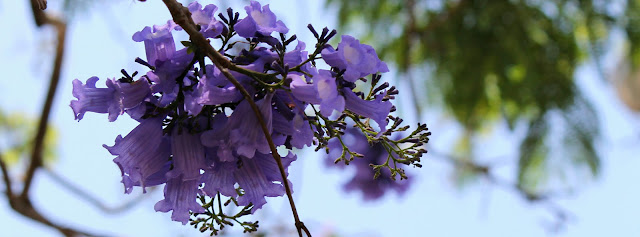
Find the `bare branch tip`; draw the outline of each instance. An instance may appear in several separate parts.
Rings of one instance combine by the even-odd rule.
[[[47,0],[37,0],[38,6],[40,10],[45,10],[47,7]]]

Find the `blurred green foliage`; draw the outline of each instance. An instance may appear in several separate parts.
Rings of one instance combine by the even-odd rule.
[[[567,181],[572,174],[581,177],[597,175],[600,167],[600,158],[594,144],[600,132],[598,116],[586,98],[576,87],[574,73],[577,67],[589,57],[599,60],[607,37],[613,28],[626,31],[631,47],[632,60],[636,66],[640,61],[640,0],[607,1],[591,0],[346,0],[328,0],[328,6],[338,8],[338,21],[344,32],[360,32],[362,42],[374,45],[384,61],[391,62],[400,70],[400,78],[408,79],[417,94],[428,93],[468,131],[462,135],[454,153],[459,155],[459,159],[472,159],[473,147],[469,138],[505,120],[512,130],[524,125],[526,132],[520,142],[518,165],[518,186],[531,194],[543,192],[553,184]],[[461,169],[457,178],[468,179],[468,173]],[[420,107],[427,107],[425,101],[419,101]],[[426,70],[432,75],[422,75]]]
[[[33,141],[37,128],[38,120],[23,114],[14,112],[14,113],[7,114],[0,109],[0,152],[2,152],[2,157],[9,166],[17,164],[22,160],[30,157],[33,147]],[[43,159],[45,166],[55,161],[57,157],[57,147],[58,131],[51,126],[48,126],[44,142]]]

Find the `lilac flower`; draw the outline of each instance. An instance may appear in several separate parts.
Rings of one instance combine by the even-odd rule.
[[[317,88],[319,97],[321,100],[320,107],[320,111],[323,116],[330,116],[334,109],[335,111],[341,112],[344,110],[345,102],[344,98],[339,95],[335,80],[337,79],[327,70],[319,70],[319,74],[314,77],[314,83],[316,83]]]
[[[386,131],[387,119],[393,105],[390,101],[382,101],[384,94],[378,94],[375,98],[375,100],[364,100],[358,96],[352,91],[346,88],[343,88],[343,93],[345,97],[345,105],[347,109],[359,115],[369,118],[373,119],[378,125],[380,129],[380,135]]]
[[[154,25],[153,28],[147,26],[140,31],[135,33],[132,38],[136,42],[140,42],[144,41],[146,54],[147,58],[147,62],[152,65],[156,66],[156,60],[160,60],[162,61],[171,58],[176,50],[174,40],[171,31],[177,26],[173,21],[169,20],[166,25]]]
[[[308,84],[302,76],[293,74],[289,76],[292,80],[290,87],[294,96],[298,99],[305,102],[313,104],[320,104],[320,113],[324,116],[330,116],[334,110],[341,112],[344,110],[345,104],[344,98],[338,92],[336,82],[336,78],[332,75],[331,71],[325,70],[318,70],[317,74],[313,75],[313,84]]]
[[[292,51],[286,53],[284,57],[284,63],[285,65],[289,65],[290,67],[294,67],[302,63],[307,60],[308,56],[308,51],[304,51],[304,50],[306,46],[304,42],[298,40],[296,48]],[[311,70],[312,65],[309,63],[307,63],[301,67],[301,70],[305,72],[311,73],[312,69]]]
[[[221,72],[218,68],[212,65],[206,65],[206,74],[202,76],[198,85],[196,86],[200,96],[196,99],[198,104],[211,105],[216,105],[226,103],[239,102],[242,98],[242,96],[236,88]]]
[[[205,149],[200,140],[200,134],[191,134],[186,127],[176,126],[173,130],[171,136],[171,147],[173,155],[173,159],[174,169],[168,173],[168,177],[175,178],[173,177],[181,176],[183,180],[200,179],[200,170],[206,167],[205,160]]]
[[[231,129],[229,134],[230,142],[235,149],[238,155],[244,156],[251,159],[257,151],[264,154],[269,154],[270,149],[263,132],[262,128],[248,102],[245,100],[238,105],[229,119],[228,128]],[[273,94],[269,93],[261,100],[256,103],[262,114],[264,120],[271,134],[272,129],[272,109],[271,102]]]
[[[336,67],[341,70],[346,70],[343,76],[346,81],[354,82],[359,78],[379,72],[388,72],[389,70],[386,64],[379,59],[375,51],[371,46],[364,44],[360,44],[360,42],[351,36],[343,35],[342,40],[339,44],[337,50],[330,46],[322,50],[321,54],[324,61],[332,67]]]
[[[196,213],[202,213],[206,210],[201,205],[196,202],[199,189],[200,181],[196,179],[183,179],[182,175],[168,180],[164,190],[164,199],[155,204],[154,209],[159,212],[165,212],[172,211],[171,219],[180,222],[184,225],[190,220],[190,211]]]
[[[179,90],[178,81],[183,81],[194,74],[193,72],[189,72],[182,78],[178,78],[187,70],[191,67],[190,63],[194,57],[194,53],[188,54],[186,48],[175,52],[167,61],[158,61],[156,67],[156,71],[150,71],[145,75],[149,80],[153,82],[151,89],[153,93],[162,93],[162,96],[158,102],[158,106],[162,107],[166,106],[176,99]]]
[[[119,96],[116,90],[115,82],[108,78],[106,82],[107,88],[96,88],[95,84],[100,79],[94,76],[88,79],[84,86],[81,81],[76,79],[72,82],[73,86],[72,95],[79,100],[73,100],[70,105],[74,112],[76,120],[81,120],[85,112],[105,113],[109,113],[109,121],[115,121],[118,116],[122,113],[122,109],[119,103]]]
[[[266,202],[265,197],[272,197],[281,196],[285,194],[282,177],[279,171],[278,165],[270,154],[262,154],[258,153],[251,159],[241,158],[242,166],[236,171],[234,176],[238,184],[246,193],[237,199],[239,205],[247,205],[252,202],[256,206],[252,209],[252,213],[261,208]],[[288,166],[298,158],[290,151],[286,157],[282,157],[282,161],[286,176],[288,176]]]
[[[276,61],[279,57],[276,53],[272,52],[268,49],[263,47],[258,47],[251,51],[243,50],[240,54],[240,56],[233,60],[235,61],[233,62],[243,65],[242,67],[246,69],[255,71],[260,72],[265,72],[265,65],[269,64],[269,65]]]
[[[204,172],[201,179],[201,182],[205,183],[203,190],[206,194],[212,196],[219,192],[223,195],[230,197],[234,197],[237,196],[236,190],[234,186],[236,182],[234,175],[235,171],[237,170],[237,166],[236,162],[224,162],[219,159],[217,155],[217,150],[214,148],[209,148],[207,151],[207,159],[212,161],[211,165],[204,169]]]
[[[293,74],[289,74],[287,78],[291,79],[290,87],[292,94],[295,98],[308,103],[313,104],[320,104],[321,100],[318,92],[317,83],[307,83],[303,75]]]
[[[293,118],[289,120],[279,113],[274,111],[273,116],[273,124],[274,136],[276,132],[290,137],[290,145],[301,150],[305,146],[311,146],[314,136],[308,121],[304,120],[304,115],[299,113],[295,113]]]
[[[90,77],[84,86],[81,81],[76,78],[73,82],[73,95],[79,100],[73,100],[70,105],[73,109],[76,120],[81,120],[85,112],[108,113],[108,117],[110,122],[114,121],[126,110],[137,106],[148,96],[150,91],[148,82],[141,80],[130,83],[122,83],[112,79],[107,79],[106,84],[107,88],[96,88],[95,84],[99,79],[96,77]]]
[[[116,82],[116,90],[120,93],[121,99],[121,107],[126,110],[132,108],[136,107],[142,103],[146,99],[150,96],[150,85],[147,80],[141,79],[141,80],[130,82],[132,83],[120,82]]]
[[[223,30],[223,26],[221,22],[217,21],[215,18],[215,13],[218,9],[216,5],[210,4],[206,6],[202,10],[202,6],[197,2],[192,2],[188,7],[189,11],[191,12],[191,16],[195,24],[202,26],[200,32],[207,38],[213,38],[221,34]],[[181,27],[178,26],[177,29],[181,30]]]
[[[185,111],[187,111],[188,115],[195,116],[199,114],[202,110],[203,108],[203,104],[198,103],[198,98],[200,97],[200,93],[197,91],[191,90],[193,91],[183,91],[185,97],[184,102],[184,107]]]
[[[213,128],[202,133],[201,137],[201,141],[204,146],[212,148],[217,148],[216,154],[217,158],[224,162],[230,162],[235,161],[234,151],[229,139],[229,132],[231,129],[231,127],[227,126],[229,120],[226,115],[222,114],[217,114],[212,120]]]
[[[247,38],[254,37],[256,32],[257,32],[263,35],[269,35],[275,31],[281,33],[287,33],[288,29],[281,20],[276,21],[276,17],[274,13],[270,10],[268,4],[261,8],[261,4],[256,1],[251,1],[250,6],[246,6],[245,9],[248,15],[247,17],[241,20],[235,24],[234,28],[239,36]]]
[[[111,154],[117,156],[113,161],[118,165],[122,173],[123,183],[125,187],[125,193],[130,193],[133,186],[141,186],[143,189],[148,186],[164,183],[164,174],[169,170],[166,165],[170,155],[170,148],[169,141],[163,137],[162,126],[162,119],[159,118],[143,119],[140,124],[127,135],[123,139],[120,135],[116,137],[114,146],[103,145]]]
[[[332,167],[337,167],[342,168],[347,167],[355,167],[355,174],[348,182],[343,185],[344,190],[348,192],[357,191],[362,193],[364,200],[369,201],[375,200],[381,198],[388,190],[393,190],[401,195],[405,193],[411,184],[411,179],[399,181],[392,180],[388,169],[382,169],[381,174],[377,179],[373,179],[375,172],[368,164],[381,164],[386,162],[389,154],[383,145],[379,143],[370,145],[362,134],[354,128],[348,128],[342,138],[349,150],[363,154],[364,158],[357,158],[350,162],[350,166],[336,166],[332,161],[342,153],[342,145],[338,139],[329,140],[329,146],[330,152],[327,157],[326,164]]]

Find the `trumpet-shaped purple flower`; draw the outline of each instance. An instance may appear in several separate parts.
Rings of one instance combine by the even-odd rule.
[[[265,65],[269,65],[276,61],[279,57],[277,53],[272,52],[268,49],[263,47],[258,47],[251,51],[243,50],[240,54],[240,56],[235,58],[234,62],[244,66],[240,66],[246,69],[255,71],[260,72],[265,72]]]
[[[227,125],[230,122],[227,116],[223,114],[219,114],[214,117],[212,122],[213,126],[211,130],[208,130],[202,133],[201,137],[201,141],[204,146],[211,148],[216,148],[216,155],[219,160],[225,162],[231,162],[235,160],[235,156],[234,151],[229,139],[229,132],[232,128]]]
[[[346,88],[343,88],[343,93],[345,97],[345,105],[347,109],[359,115],[369,118],[373,119],[378,125],[380,129],[380,134],[386,132],[387,118],[393,105],[390,101],[382,101],[384,94],[380,94],[375,97],[375,100],[364,100],[358,96],[352,91]]]
[[[215,19],[215,13],[218,9],[216,5],[211,4],[207,5],[202,10],[202,5],[197,2],[192,2],[188,7],[189,11],[191,12],[191,16],[195,24],[200,25],[201,27],[200,32],[207,38],[213,38],[221,34],[223,30],[223,26],[221,22],[220,22]],[[181,27],[177,26],[176,28],[181,30]]]
[[[313,84],[308,84],[302,76],[293,74],[289,76],[292,80],[290,87],[295,98],[307,103],[320,105],[320,113],[324,116],[330,116],[334,110],[341,112],[344,110],[345,104],[344,98],[338,92],[336,82],[336,78],[332,75],[331,71],[325,70],[318,70],[317,74],[313,75]]]
[[[286,53],[284,57],[284,62],[285,64],[291,66],[289,67],[294,67],[302,63],[306,60],[308,59],[308,51],[304,50],[306,46],[304,42],[299,40],[298,39],[296,48],[292,51]],[[312,73],[311,64],[307,63],[301,67],[301,70],[305,72]]]
[[[81,81],[76,78],[73,82],[73,86],[72,95],[79,100],[73,100],[70,105],[74,112],[76,120],[81,120],[85,112],[105,113],[109,113],[109,121],[115,121],[122,112],[122,109],[119,102],[120,99],[118,93],[116,93],[116,86],[114,81],[108,78],[106,82],[107,88],[96,88],[95,84],[100,79],[94,76],[88,79],[84,86]]]
[[[125,111],[132,108],[136,107],[142,103],[146,99],[150,96],[150,85],[147,80],[141,79],[141,80],[130,82],[132,83],[120,82],[116,82],[116,90],[120,93],[121,101],[121,106]]]
[[[133,186],[140,186],[144,189],[145,187],[164,183],[164,174],[169,170],[166,165],[170,155],[170,147],[169,142],[162,134],[162,119],[159,118],[143,119],[140,124],[127,135],[124,138],[120,135],[116,137],[114,146],[103,145],[111,154],[117,156],[113,161],[118,165],[122,173],[123,183],[125,187],[125,193],[131,193]]]
[[[332,75],[330,71],[326,70],[319,70],[318,74],[314,78],[314,82],[317,88],[319,97],[321,101],[320,104],[320,111],[323,116],[330,116],[333,111],[341,112],[344,110],[345,102],[344,97],[340,96],[338,92],[336,82],[335,83],[336,78]]]
[[[162,93],[162,96],[158,102],[159,106],[163,107],[171,103],[177,97],[179,89],[178,82],[182,82],[185,80],[189,80],[188,77],[193,75],[193,72],[189,72],[181,78],[178,78],[187,70],[191,67],[190,63],[194,57],[194,53],[188,54],[187,52],[187,48],[175,52],[169,60],[163,61],[157,61],[156,70],[147,72],[146,77],[153,82],[151,89],[153,93]]]
[[[135,42],[140,42],[144,41],[147,60],[151,65],[156,65],[156,60],[160,60],[162,61],[170,59],[176,51],[175,43],[173,38],[172,31],[176,26],[176,25],[173,21],[169,20],[166,25],[155,25],[152,27],[146,27],[142,30],[134,34],[132,38]]]
[[[289,74],[288,77],[291,81],[290,86],[292,94],[295,98],[308,103],[313,104],[320,104],[321,100],[318,92],[317,83],[307,83],[303,75],[293,74]]]
[[[74,112],[76,120],[82,119],[85,112],[108,113],[109,122],[115,121],[125,110],[133,108],[139,105],[150,93],[148,82],[141,80],[130,83],[124,83],[111,79],[106,79],[106,84],[107,88],[96,88],[95,84],[99,79],[96,77],[90,77],[84,86],[81,81],[76,78],[73,82],[73,95],[79,100],[73,100],[70,105]]]
[[[336,67],[341,70],[346,70],[343,75],[344,79],[351,82],[355,82],[359,78],[379,72],[388,72],[389,70],[386,64],[379,59],[375,51],[371,46],[364,44],[360,44],[360,42],[351,36],[343,35],[341,41],[338,46],[338,50],[336,50],[332,47],[328,47],[322,50],[321,54],[325,62],[331,66]]]
[[[193,134],[189,133],[188,129],[184,127],[180,127],[176,126],[171,135],[171,147],[173,155],[173,159],[174,169],[167,174],[170,177],[174,177],[181,176],[183,180],[199,179],[201,175],[199,170],[206,168],[205,159],[205,149],[200,140],[200,134]]]
[[[159,212],[165,212],[172,211],[171,219],[180,222],[184,225],[190,220],[190,211],[196,213],[202,213],[206,210],[201,205],[196,202],[199,191],[200,180],[196,179],[183,179],[182,175],[168,180],[164,190],[164,199],[155,204],[154,209]]]
[[[243,97],[236,88],[221,72],[218,68],[212,65],[206,65],[206,74],[201,77],[200,82],[197,87],[197,89],[200,94],[197,99],[197,103],[207,105],[215,105],[240,101]]]
[[[236,197],[237,193],[234,186],[237,181],[234,176],[235,171],[238,169],[236,162],[224,162],[219,159],[217,155],[217,151],[215,148],[207,149],[207,158],[212,162],[209,167],[205,168],[201,180],[205,184],[203,191],[209,195],[212,196],[219,192],[223,195],[230,197]]]
[[[381,164],[386,162],[389,154],[383,145],[379,143],[371,145],[368,143],[366,137],[354,128],[348,128],[342,138],[349,150],[363,154],[364,158],[357,158],[350,162],[350,166],[337,166],[340,167],[355,167],[355,173],[351,180],[344,184],[343,189],[348,192],[357,191],[361,192],[365,201],[372,201],[381,198],[388,190],[393,190],[402,196],[406,192],[411,184],[411,179],[407,180],[397,181],[392,180],[389,170],[383,168],[380,175],[377,179],[373,179],[375,172],[368,164]],[[342,144],[336,139],[332,139],[329,143],[330,152],[327,157],[326,164],[333,167],[337,167],[332,161],[342,153]]]
[[[261,208],[266,202],[265,197],[273,197],[285,195],[285,190],[283,185],[283,181],[277,164],[271,154],[261,154],[257,153],[252,159],[241,158],[242,166],[233,174],[239,186],[245,191],[244,195],[238,198],[238,205],[247,205],[252,202],[256,206],[252,209],[252,213]],[[288,177],[288,166],[298,158],[290,151],[287,156],[281,158],[286,175]]]
[[[295,113],[292,119],[289,120],[279,113],[275,112],[273,114],[273,127],[274,133],[284,134],[282,135],[290,136],[290,145],[301,150],[305,146],[311,146],[314,136],[308,121],[305,120],[303,115],[299,113]]]
[[[251,159],[254,156],[256,151],[265,154],[269,153],[270,149],[263,132],[261,126],[249,104],[247,101],[242,101],[236,108],[230,118],[229,124],[227,126],[231,129],[229,135],[230,141],[238,155],[241,155]],[[272,130],[272,109],[271,102],[273,94],[268,94],[261,100],[256,103],[261,112],[270,134]]]
[[[261,8],[261,4],[256,1],[251,1],[249,6],[244,7],[248,15],[248,16],[236,23],[234,27],[239,36],[247,38],[254,37],[257,32],[263,35],[269,35],[275,31],[281,33],[287,33],[288,29],[282,21],[276,20],[276,16],[269,8],[268,4]]]
[[[304,116],[298,113],[296,113],[292,121],[292,125],[293,133],[291,136],[291,145],[296,148],[301,149],[305,146],[311,146],[313,142],[314,135],[312,130],[308,121],[304,119]]]

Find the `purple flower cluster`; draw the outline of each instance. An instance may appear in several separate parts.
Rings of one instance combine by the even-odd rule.
[[[136,80],[123,71],[124,78],[106,80],[106,88],[96,88],[97,77],[89,78],[84,84],[78,79],[73,81],[73,94],[77,99],[70,102],[76,119],[81,120],[85,112],[107,113],[110,122],[126,112],[140,124],[125,136],[118,136],[113,146],[103,145],[115,157],[114,161],[121,170],[125,193],[129,193],[137,186],[143,189],[164,183],[164,199],[155,204],[155,211],[172,212],[172,219],[187,224],[191,213],[204,213],[203,207],[197,201],[198,196],[214,197],[218,194],[233,198],[242,206],[253,205],[252,213],[267,203],[265,198],[285,195],[284,183],[262,129],[249,103],[221,69],[207,63],[196,52],[203,49],[193,46],[177,49],[172,34],[183,29],[171,20],[163,25],[144,28],[133,35],[132,40],[145,44],[146,60],[135,60],[151,69]],[[266,5],[253,1],[245,8],[247,16],[241,20],[229,10],[227,17],[216,15],[217,7],[212,5],[203,6],[196,2],[188,6],[193,21],[205,37],[223,41],[220,53],[239,52],[227,58],[245,72],[231,70],[231,75],[253,96],[276,146],[292,149],[318,144],[317,137],[325,134],[317,127],[319,118],[326,118],[350,111],[356,117],[376,121],[380,135],[386,131],[389,113],[393,110],[387,91],[383,88],[367,95],[353,91],[359,78],[388,71],[386,64],[379,59],[372,47],[361,43],[350,36],[343,36],[336,50],[326,42],[335,34],[325,29],[321,36],[310,26],[320,45],[312,54],[305,50],[305,43],[298,40],[295,49],[287,52],[285,47],[295,40],[295,36],[288,39],[283,35],[289,30]],[[372,177],[371,172],[359,171],[351,186],[360,186]],[[297,157],[290,152],[281,159],[286,170]],[[248,44],[227,44],[235,34],[248,40]],[[331,69],[317,69],[313,61],[319,59],[319,54]],[[370,189],[376,192],[385,188],[373,182]],[[307,115],[312,110],[319,106],[318,114]],[[380,194],[372,194],[366,198],[376,198]],[[280,35],[281,40],[276,39],[272,34]]]

